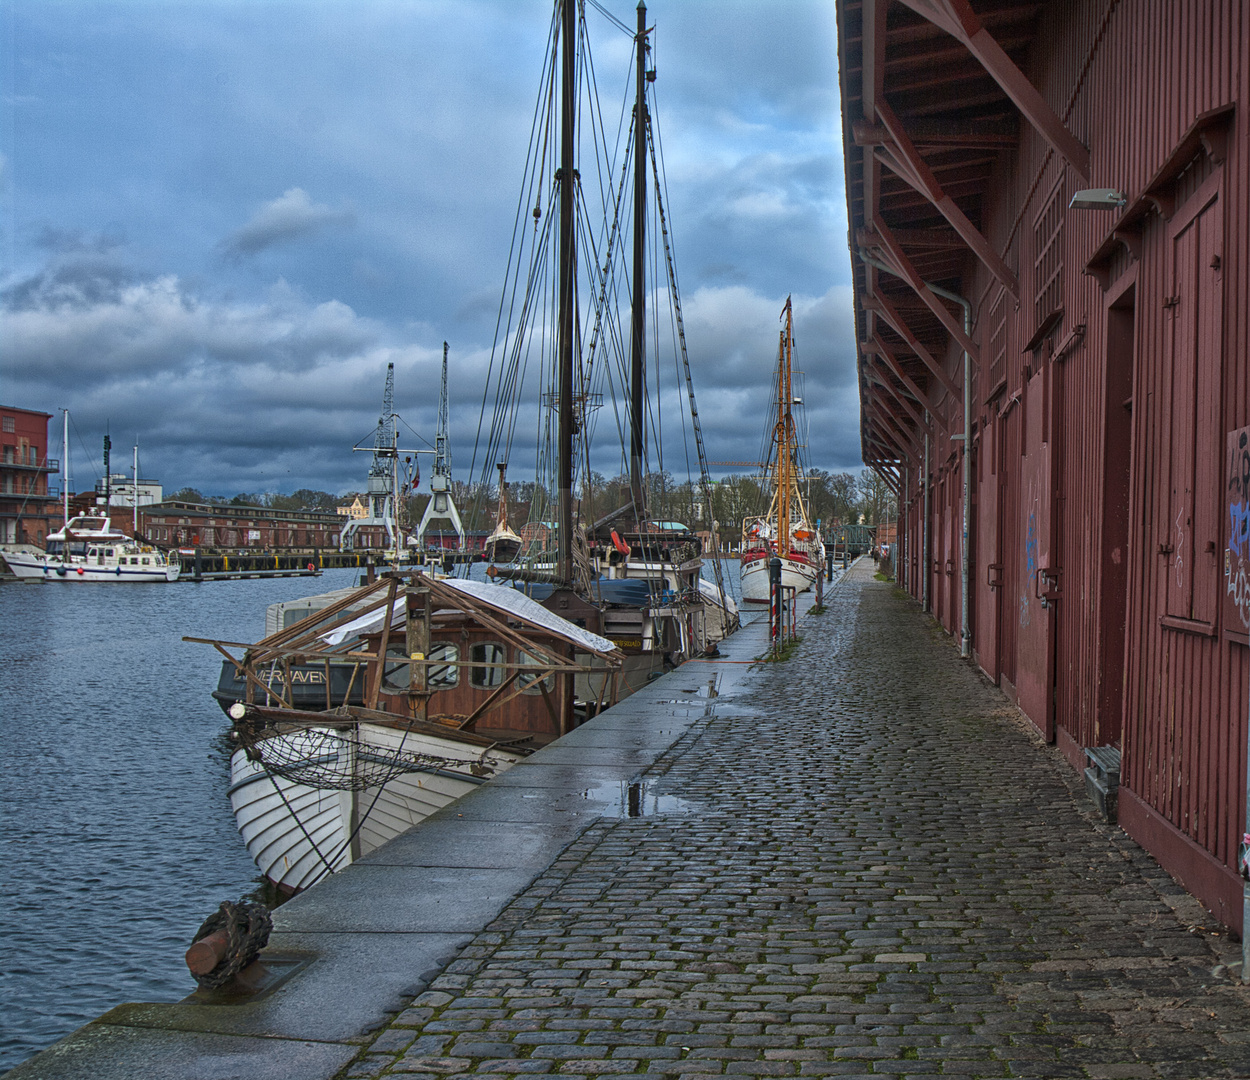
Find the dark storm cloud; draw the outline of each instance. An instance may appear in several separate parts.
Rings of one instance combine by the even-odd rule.
[[[360,488],[369,462],[349,447],[373,435],[388,361],[396,364],[396,408],[423,439],[434,437],[442,340],[451,341],[451,434],[457,478],[468,478],[551,6],[484,1],[226,6],[203,0],[153,7],[98,0],[83,27],[38,4],[17,5],[22,49],[0,75],[22,125],[9,181],[15,240],[0,287],[0,341],[6,399],[50,412],[66,404],[82,428],[138,431],[146,462],[171,490],[189,484],[211,492]],[[667,168],[669,222],[682,281],[691,363],[710,457],[741,460],[755,455],[771,385],[781,304],[793,292],[814,464],[825,469],[858,465],[858,430],[837,107],[833,8],[828,3],[653,0],[657,110]],[[630,40],[586,8],[604,101],[616,94],[629,70]],[[633,2],[608,6],[632,24]],[[685,394],[667,374],[664,394]],[[685,454],[674,442],[665,463]],[[78,165],[93,162],[89,183]]]

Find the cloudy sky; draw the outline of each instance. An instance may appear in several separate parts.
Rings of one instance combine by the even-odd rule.
[[[77,489],[93,482],[106,425],[123,462],[137,436],[144,472],[173,490],[188,484],[209,493],[361,488],[368,459],[350,452],[376,425],[387,361],[396,363],[396,409],[414,430],[433,439],[442,341],[451,343],[451,436],[458,477],[467,479],[551,11],[545,0],[107,0],[2,0],[0,78],[0,401],[56,414],[65,406],[87,450],[71,439]],[[656,92],[695,385],[711,459],[756,458],[782,302],[794,295],[799,365],[805,370],[812,465],[837,470],[860,465],[832,4],[819,0],[654,0]],[[627,79],[630,40],[588,5],[587,15],[601,88],[612,102]],[[603,1],[620,20],[634,24],[633,2]]]

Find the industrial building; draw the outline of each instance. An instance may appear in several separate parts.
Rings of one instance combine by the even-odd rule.
[[[845,161],[857,335],[863,456],[900,496],[899,579],[1078,770],[1091,769],[1091,789],[1125,829],[1226,924],[1240,931],[1243,913],[1237,850],[1245,828],[1250,604],[1250,9],[1241,0],[838,0]]]

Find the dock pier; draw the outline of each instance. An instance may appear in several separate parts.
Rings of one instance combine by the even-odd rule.
[[[242,1076],[320,1080],[510,1073],[571,1077],[918,1075],[1138,1077],[1250,1073],[1250,1000],[1240,981],[1238,946],[1156,863],[1097,810],[1077,774],[914,603],[862,558],[824,590],[824,614],[811,615],[812,593],[800,603],[799,646],[785,662],[756,663],[768,650],[767,619],[757,619],[721,645],[720,657],[685,664],[274,912],[275,931],[264,955],[274,977],[259,994],[232,1001],[196,993],[178,1003],[121,1005],[6,1074],[12,1080],[214,1080]]]

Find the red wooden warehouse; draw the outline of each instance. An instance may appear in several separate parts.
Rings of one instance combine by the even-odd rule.
[[[1087,767],[1087,748],[1121,751],[1118,822],[1223,921],[1240,931],[1243,895],[1236,867],[1245,818],[1250,599],[1250,7],[1243,0],[838,0],[845,156],[857,325],[863,458],[894,486],[900,497],[899,570],[901,580],[1078,769]]]

